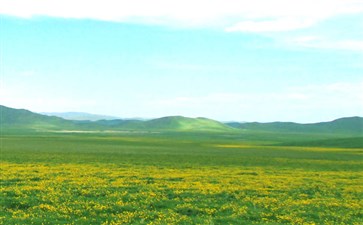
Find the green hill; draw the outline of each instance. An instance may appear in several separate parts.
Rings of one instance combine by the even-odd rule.
[[[119,119],[111,120],[87,121],[78,121],[68,120],[54,116],[46,116],[23,109],[15,109],[3,106],[0,106],[0,125],[2,129],[39,130],[43,131],[50,130],[83,130],[87,131],[110,130],[164,131],[198,131],[225,132],[232,132],[240,130],[256,132],[279,133],[298,133],[303,133],[316,134],[320,133],[327,134],[346,134],[352,136],[363,136],[363,117],[351,117],[338,119],[330,122],[326,122],[310,124],[302,124],[287,122],[259,123],[229,123],[225,124],[206,118],[191,118],[179,116],[172,116],[155,119],[147,121],[137,120],[123,120]]]
[[[165,117],[144,122],[144,128],[149,129],[168,130],[191,131],[233,131],[234,129],[224,124],[217,121],[205,118],[191,118],[179,116],[172,116],[168,117]]]
[[[39,114],[23,109],[15,109],[0,105],[0,125],[2,129],[26,129],[45,130],[50,129],[71,128],[75,125],[70,121],[60,118],[53,116],[48,116]]]
[[[303,124],[288,122],[283,122],[261,123],[256,122],[250,123],[238,123],[234,122],[230,123],[227,123],[227,125],[237,128],[249,131],[265,131],[270,132],[293,133],[329,133],[352,134],[363,135],[363,117],[348,117],[346,118],[341,118],[330,122],[326,122],[307,124]]]
[[[111,120],[85,121],[80,121],[66,120],[58,117],[42,115],[23,109],[15,109],[3,106],[0,106],[1,116],[0,124],[2,129],[9,129],[44,130],[83,130],[87,131],[94,130],[133,130],[158,131],[156,130],[165,131],[233,131],[234,129],[222,123],[212,120],[204,118],[190,118],[178,116],[166,117],[147,121],[135,120],[123,120],[119,119]]]

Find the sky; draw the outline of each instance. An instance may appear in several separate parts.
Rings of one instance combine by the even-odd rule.
[[[152,1],[144,0],[0,0],[0,104],[11,107],[28,109],[35,112],[84,112],[130,118],[138,117],[149,118],[177,115],[192,117],[206,117],[222,121],[291,121],[305,123],[333,120],[340,117],[363,116],[363,0],[257,0],[253,1],[241,0],[156,0]]]

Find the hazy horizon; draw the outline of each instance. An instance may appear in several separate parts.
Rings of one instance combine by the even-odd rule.
[[[24,108],[14,108],[17,109],[24,110],[28,110],[34,113],[50,116],[55,116],[63,118],[69,120],[89,120],[93,121],[102,120],[115,120],[119,119],[124,120],[140,120],[144,121],[158,119],[166,117],[175,117],[198,118],[205,118],[217,121],[224,123],[232,122],[247,123],[251,123],[256,122],[260,123],[281,122],[290,122],[304,124],[310,124],[324,122],[330,122],[338,119],[347,118],[357,117],[361,117],[363,116],[355,115],[347,116],[331,119],[333,120],[319,121],[308,122],[286,121],[282,120],[266,121],[261,121],[253,120],[249,121],[243,120],[218,120],[218,119],[199,116],[190,117],[182,115],[167,115],[159,117],[148,117],[150,118],[144,117],[125,117],[114,115],[97,114],[90,112],[82,112],[78,111],[78,112],[73,111],[69,112],[38,112],[34,111]],[[84,119],[78,118],[81,116],[90,116],[90,119]],[[91,116],[96,116],[96,118],[100,117],[102,118],[96,119]],[[8,107],[10,106],[6,106],[4,107]]]
[[[157,118],[176,115],[188,117],[205,117],[220,121],[257,121],[261,122],[286,121],[305,123],[328,121],[344,117],[363,116],[363,3],[352,0],[289,1],[285,0],[269,1],[194,1],[171,2],[159,0],[155,1],[52,1],[16,1],[0,0],[0,43],[1,47],[0,90],[0,104],[15,108],[22,108],[37,112],[81,112],[125,118]]]

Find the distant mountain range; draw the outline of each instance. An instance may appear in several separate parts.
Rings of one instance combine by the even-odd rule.
[[[205,118],[190,118],[179,116],[174,116],[166,117],[144,121],[136,119],[130,119],[126,120],[120,119],[115,119],[112,117],[81,113],[64,113],[66,114],[53,113],[46,115],[36,113],[23,109],[15,109],[0,105],[0,125],[2,129],[14,129],[37,130],[45,131],[48,130],[97,130],[130,131],[134,130],[153,131],[197,131],[220,132],[241,132],[245,131],[264,132],[291,133],[340,133],[363,136],[363,117],[354,117],[342,118],[329,122],[325,122],[309,124],[303,124],[288,122],[260,123],[241,123],[235,122],[223,123],[213,120]],[[73,118],[73,120],[68,120],[63,118]],[[94,121],[98,118],[103,118],[100,120]]]
[[[43,112],[39,114],[50,116],[56,116],[64,119],[71,120],[87,120],[91,121],[106,120],[111,120],[120,119],[122,118],[111,116],[102,115],[94,114],[79,112],[63,112],[65,113],[59,112]]]

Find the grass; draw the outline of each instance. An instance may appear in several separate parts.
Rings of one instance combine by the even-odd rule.
[[[327,146],[323,140],[338,140],[335,135],[307,135],[256,133],[193,133],[189,132],[88,134],[36,133],[13,133],[1,135],[1,194],[0,223],[5,224],[186,224],[363,224],[363,190],[361,177],[363,177],[363,146],[347,146],[343,143],[336,147]],[[341,143],[349,137],[342,137],[337,142]],[[286,143],[295,143],[294,146],[287,146]]]
[[[320,140],[306,141],[298,142],[300,141],[294,142],[290,142],[279,145],[294,146],[311,146],[330,147],[336,147],[355,148],[362,148],[363,144],[363,137],[350,137],[348,138],[342,138],[326,139]]]

